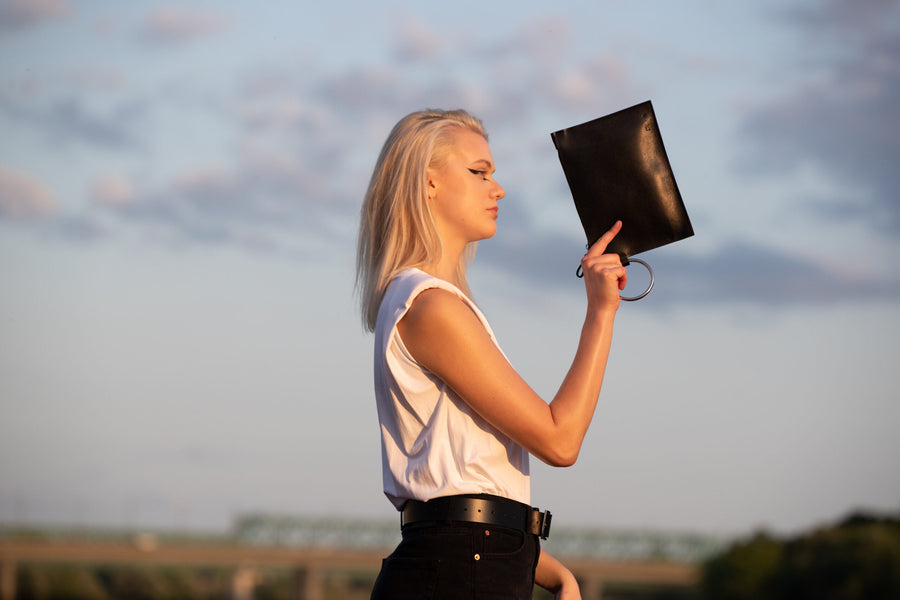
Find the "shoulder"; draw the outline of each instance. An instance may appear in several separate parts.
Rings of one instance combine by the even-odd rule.
[[[440,287],[429,287],[421,290],[413,299],[410,306],[401,322],[404,329],[435,329],[452,328],[453,323],[463,323],[470,320],[477,322],[477,317],[465,300],[453,291]]]
[[[435,277],[417,268],[407,268],[393,276],[387,288],[385,296],[394,298],[396,301],[405,302],[412,302],[425,290],[432,288],[455,289],[450,283]]]
[[[441,282],[435,278],[415,268],[408,268],[395,275],[391,280],[382,298],[379,310],[378,321],[391,326],[404,316],[412,304],[423,291],[432,287],[439,286]]]
[[[472,344],[484,343],[493,345],[490,333],[466,300],[450,290],[439,288],[427,288],[418,294],[397,326],[404,343],[417,360],[432,367],[435,359],[453,355],[455,351],[472,350]]]
[[[400,272],[392,279],[386,295],[392,297],[393,301],[403,304],[404,317],[408,311],[429,314],[437,310],[456,309],[468,307],[472,310],[476,310],[471,300],[467,298],[461,290],[449,282],[429,274],[417,268],[409,268]]]

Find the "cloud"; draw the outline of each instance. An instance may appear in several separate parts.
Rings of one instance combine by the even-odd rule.
[[[101,205],[117,207],[124,206],[132,202],[135,197],[135,190],[132,181],[122,175],[116,174],[105,174],[96,177],[92,183],[90,195],[93,201]]]
[[[257,149],[244,152],[234,164],[200,165],[184,169],[155,189],[146,189],[114,174],[96,178],[91,191],[96,207],[156,241],[165,244],[222,245],[294,256],[304,255],[309,249],[336,244],[344,235],[339,223],[355,222],[356,206],[340,202],[324,184],[328,180],[298,157],[287,153],[264,152]]]
[[[27,220],[40,219],[51,216],[55,211],[55,201],[50,191],[39,181],[30,175],[5,166],[0,164],[0,217],[12,220]]]
[[[438,35],[420,22],[405,14],[401,19],[394,36],[394,46],[392,50],[392,56],[402,63],[407,63],[436,58],[440,50],[441,42]]]
[[[792,306],[820,306],[862,300],[897,300],[900,296],[900,279],[844,271],[802,256],[796,255],[750,241],[732,240],[704,255],[692,257],[679,254],[676,258],[662,249],[648,257],[648,261],[665,276],[668,301],[675,303],[703,304],[729,302],[775,307]]]
[[[70,12],[70,7],[66,0],[4,0],[0,5],[0,35],[16,32],[35,27],[46,21],[67,16]]]
[[[778,10],[789,21],[813,31],[842,32],[864,36],[873,29],[883,29],[887,32],[895,30],[897,10],[900,5],[896,0],[858,0],[850,4],[842,0],[824,0],[807,6],[785,7]]]
[[[236,80],[226,101],[202,106],[204,117],[219,119],[236,143],[207,164],[182,165],[180,172],[152,185],[109,173],[94,178],[87,191],[93,212],[69,223],[75,232],[101,231],[107,217],[165,243],[229,244],[293,252],[319,244],[352,249],[359,205],[377,152],[394,121],[407,112],[428,106],[467,107],[485,120],[495,140],[514,146],[521,142],[521,124],[538,111],[569,116],[574,107],[587,107],[618,94],[627,95],[633,86],[627,71],[615,57],[603,55],[565,61],[567,69],[555,68],[568,51],[565,20],[541,16],[522,23],[507,35],[480,42],[441,33],[407,20],[389,37],[397,47],[388,55],[405,54],[411,62],[426,60],[429,66],[445,64],[447,68],[422,70],[415,64],[400,67],[390,62],[326,70],[312,58],[297,68],[276,64],[261,65]],[[128,106],[140,118],[144,102],[134,102],[100,112],[76,96],[38,108],[18,104],[10,109],[57,140],[75,139],[110,148],[137,148],[135,118],[124,118]],[[488,262],[492,253],[508,254],[513,263],[523,259],[525,268],[555,274],[554,265],[567,265],[557,276],[568,281],[583,248],[580,241],[532,228],[527,208],[529,193],[542,193],[532,187],[523,191],[516,243],[507,236],[501,246],[485,245]],[[504,164],[504,172],[530,170],[528,149],[519,147],[515,154],[518,165]],[[183,116],[199,107],[182,105],[177,112]],[[550,149],[549,135],[541,133],[541,141]],[[167,102],[184,101],[168,93]],[[556,162],[547,167],[560,176]],[[200,23],[203,19],[184,18],[185,22]],[[489,92],[481,82],[491,81]]]
[[[0,221],[5,220],[27,223],[40,233],[73,242],[83,242],[109,238],[111,232],[102,222],[99,215],[88,212],[77,214],[66,213],[60,210],[55,197],[42,182],[27,173],[0,165]],[[108,193],[107,183],[102,183],[98,188]]]
[[[321,101],[345,114],[388,114],[395,120],[407,112],[427,107],[446,108],[465,107],[490,124],[492,131],[506,126],[517,131],[525,119],[542,111],[571,116],[572,111],[594,111],[599,106],[620,104],[635,94],[638,86],[619,57],[602,53],[584,57],[565,57],[572,53],[567,20],[554,16],[537,16],[519,23],[508,35],[478,39],[466,34],[451,34],[417,21],[404,18],[389,36],[392,46],[388,53],[400,62],[367,64],[334,72],[319,74],[313,92]]]
[[[900,152],[900,80],[900,38],[895,33],[900,21],[900,2],[871,1],[849,4],[831,0],[816,10],[793,11],[788,14],[791,23],[802,27],[812,47],[829,46],[822,54],[833,58],[812,68],[807,58],[797,66],[801,74],[796,85],[771,101],[751,110],[739,131],[747,141],[749,163],[756,172],[780,174],[810,164],[848,190],[841,197],[817,198],[812,206],[823,216],[853,217],[890,236],[900,231],[900,204],[895,193],[900,186],[900,172],[895,165]]]
[[[109,227],[93,214],[89,213],[81,214],[62,214],[54,219],[43,223],[43,232],[70,242],[80,243],[93,242],[110,239],[113,234]]]
[[[150,11],[145,17],[140,29],[140,38],[150,43],[162,45],[179,45],[218,33],[227,27],[228,20],[224,15],[209,11],[171,7],[157,7]]]
[[[561,231],[542,205],[540,219],[533,209],[555,175],[565,189],[557,163],[536,165],[520,125],[532,115],[569,124],[576,113],[619,104],[640,86],[617,57],[602,54],[560,61],[569,50],[534,32],[565,32],[565,22],[543,17],[525,23],[505,37],[478,44],[430,31],[411,21],[401,26],[393,54],[404,53],[412,63],[424,60],[448,68],[423,70],[416,65],[379,63],[328,70],[311,58],[299,68],[270,63],[236,76],[233,87],[214,103],[193,104],[183,95],[165,95],[183,117],[202,109],[205,119],[216,119],[232,141],[220,154],[185,165],[167,180],[152,182],[152,174],[141,170],[143,180],[107,172],[88,183],[89,209],[83,214],[60,220],[60,232],[77,239],[99,237],[110,230],[107,225],[124,226],[157,243],[228,245],[296,256],[312,256],[324,249],[353,249],[357,210],[377,152],[394,121],[408,111],[434,105],[468,107],[485,120],[495,141],[516,149],[503,165],[503,173],[528,173],[529,187],[506,186],[517,208],[504,208],[502,233],[479,248],[479,262],[527,285],[550,289],[569,289],[584,246],[574,213],[569,217],[575,232]],[[863,297],[898,297],[897,281],[858,280],[824,265],[748,242],[733,242],[708,255],[674,258],[664,249],[650,257],[665,293],[655,294],[655,306],[721,301],[777,306],[840,301]],[[77,95],[36,107],[4,101],[2,108],[12,117],[21,117],[57,140],[77,140],[108,148],[141,149],[135,123],[145,112],[145,102],[133,101],[100,111]],[[801,92],[814,82],[806,81],[796,90],[759,109],[746,121],[752,146],[771,155],[772,138],[784,146],[779,162],[767,165],[757,156],[759,168],[774,169],[776,164],[790,164],[802,152],[823,161],[848,162],[848,156],[831,156],[808,138],[810,126],[795,125],[802,114]],[[196,24],[184,31],[213,32],[216,27],[185,19]],[[845,175],[859,177],[860,160]],[[848,89],[840,91],[839,99],[855,98]],[[885,134],[887,152],[897,143]],[[820,112],[826,113],[827,101],[818,98]],[[549,136],[543,133],[540,142],[550,149]],[[871,68],[891,69],[872,59]],[[884,100],[880,87],[870,96]],[[492,82],[487,93],[482,81]],[[566,69],[553,68],[565,61]]]
[[[646,302],[650,306],[662,309],[680,305],[700,305],[732,303],[770,307],[819,306],[859,300],[900,300],[900,278],[887,279],[876,275],[849,273],[805,257],[795,255],[751,241],[731,240],[701,255],[686,254],[682,248],[661,248],[639,256],[650,264],[656,278],[652,302]],[[502,223],[497,237],[479,245],[478,259],[492,269],[504,273],[531,290],[576,290],[571,284],[584,249],[581,238],[553,232],[542,232],[525,223]],[[629,272],[641,282],[645,276],[640,265],[629,267]],[[690,239],[678,244],[690,244]]]
[[[82,97],[71,95],[66,97],[56,99],[46,104],[17,102],[5,97],[0,96],[0,113],[19,126],[26,124],[39,131],[56,147],[75,142],[86,142],[90,144],[116,150],[126,149],[135,150],[143,148],[143,144],[134,132],[146,109],[146,104],[142,102],[121,103],[104,112],[88,107]]]

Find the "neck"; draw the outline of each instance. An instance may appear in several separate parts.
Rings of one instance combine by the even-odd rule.
[[[465,247],[450,252],[444,247],[440,260],[421,266],[421,269],[429,274],[459,286],[462,282],[458,281],[457,270]]]
[[[428,264],[418,267],[423,271],[433,276],[457,285],[461,282],[457,282],[457,272],[456,263],[450,265],[441,262],[434,264]]]

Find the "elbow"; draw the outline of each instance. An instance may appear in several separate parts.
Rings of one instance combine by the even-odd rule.
[[[576,453],[565,455],[561,457],[557,460],[553,466],[560,467],[569,467],[574,466],[576,462],[578,457],[577,451]]]
[[[579,447],[573,448],[555,448],[539,457],[542,461],[551,466],[556,467],[570,467],[575,464],[579,455]]]
[[[557,424],[552,428],[546,430],[543,435],[534,440],[532,447],[532,453],[543,462],[554,467],[569,467],[574,465],[578,459],[584,437],[585,432],[563,424]]]

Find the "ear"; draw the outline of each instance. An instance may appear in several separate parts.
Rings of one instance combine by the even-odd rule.
[[[433,196],[437,189],[436,178],[436,171],[432,168],[426,168],[426,190],[428,199],[432,201]]]

